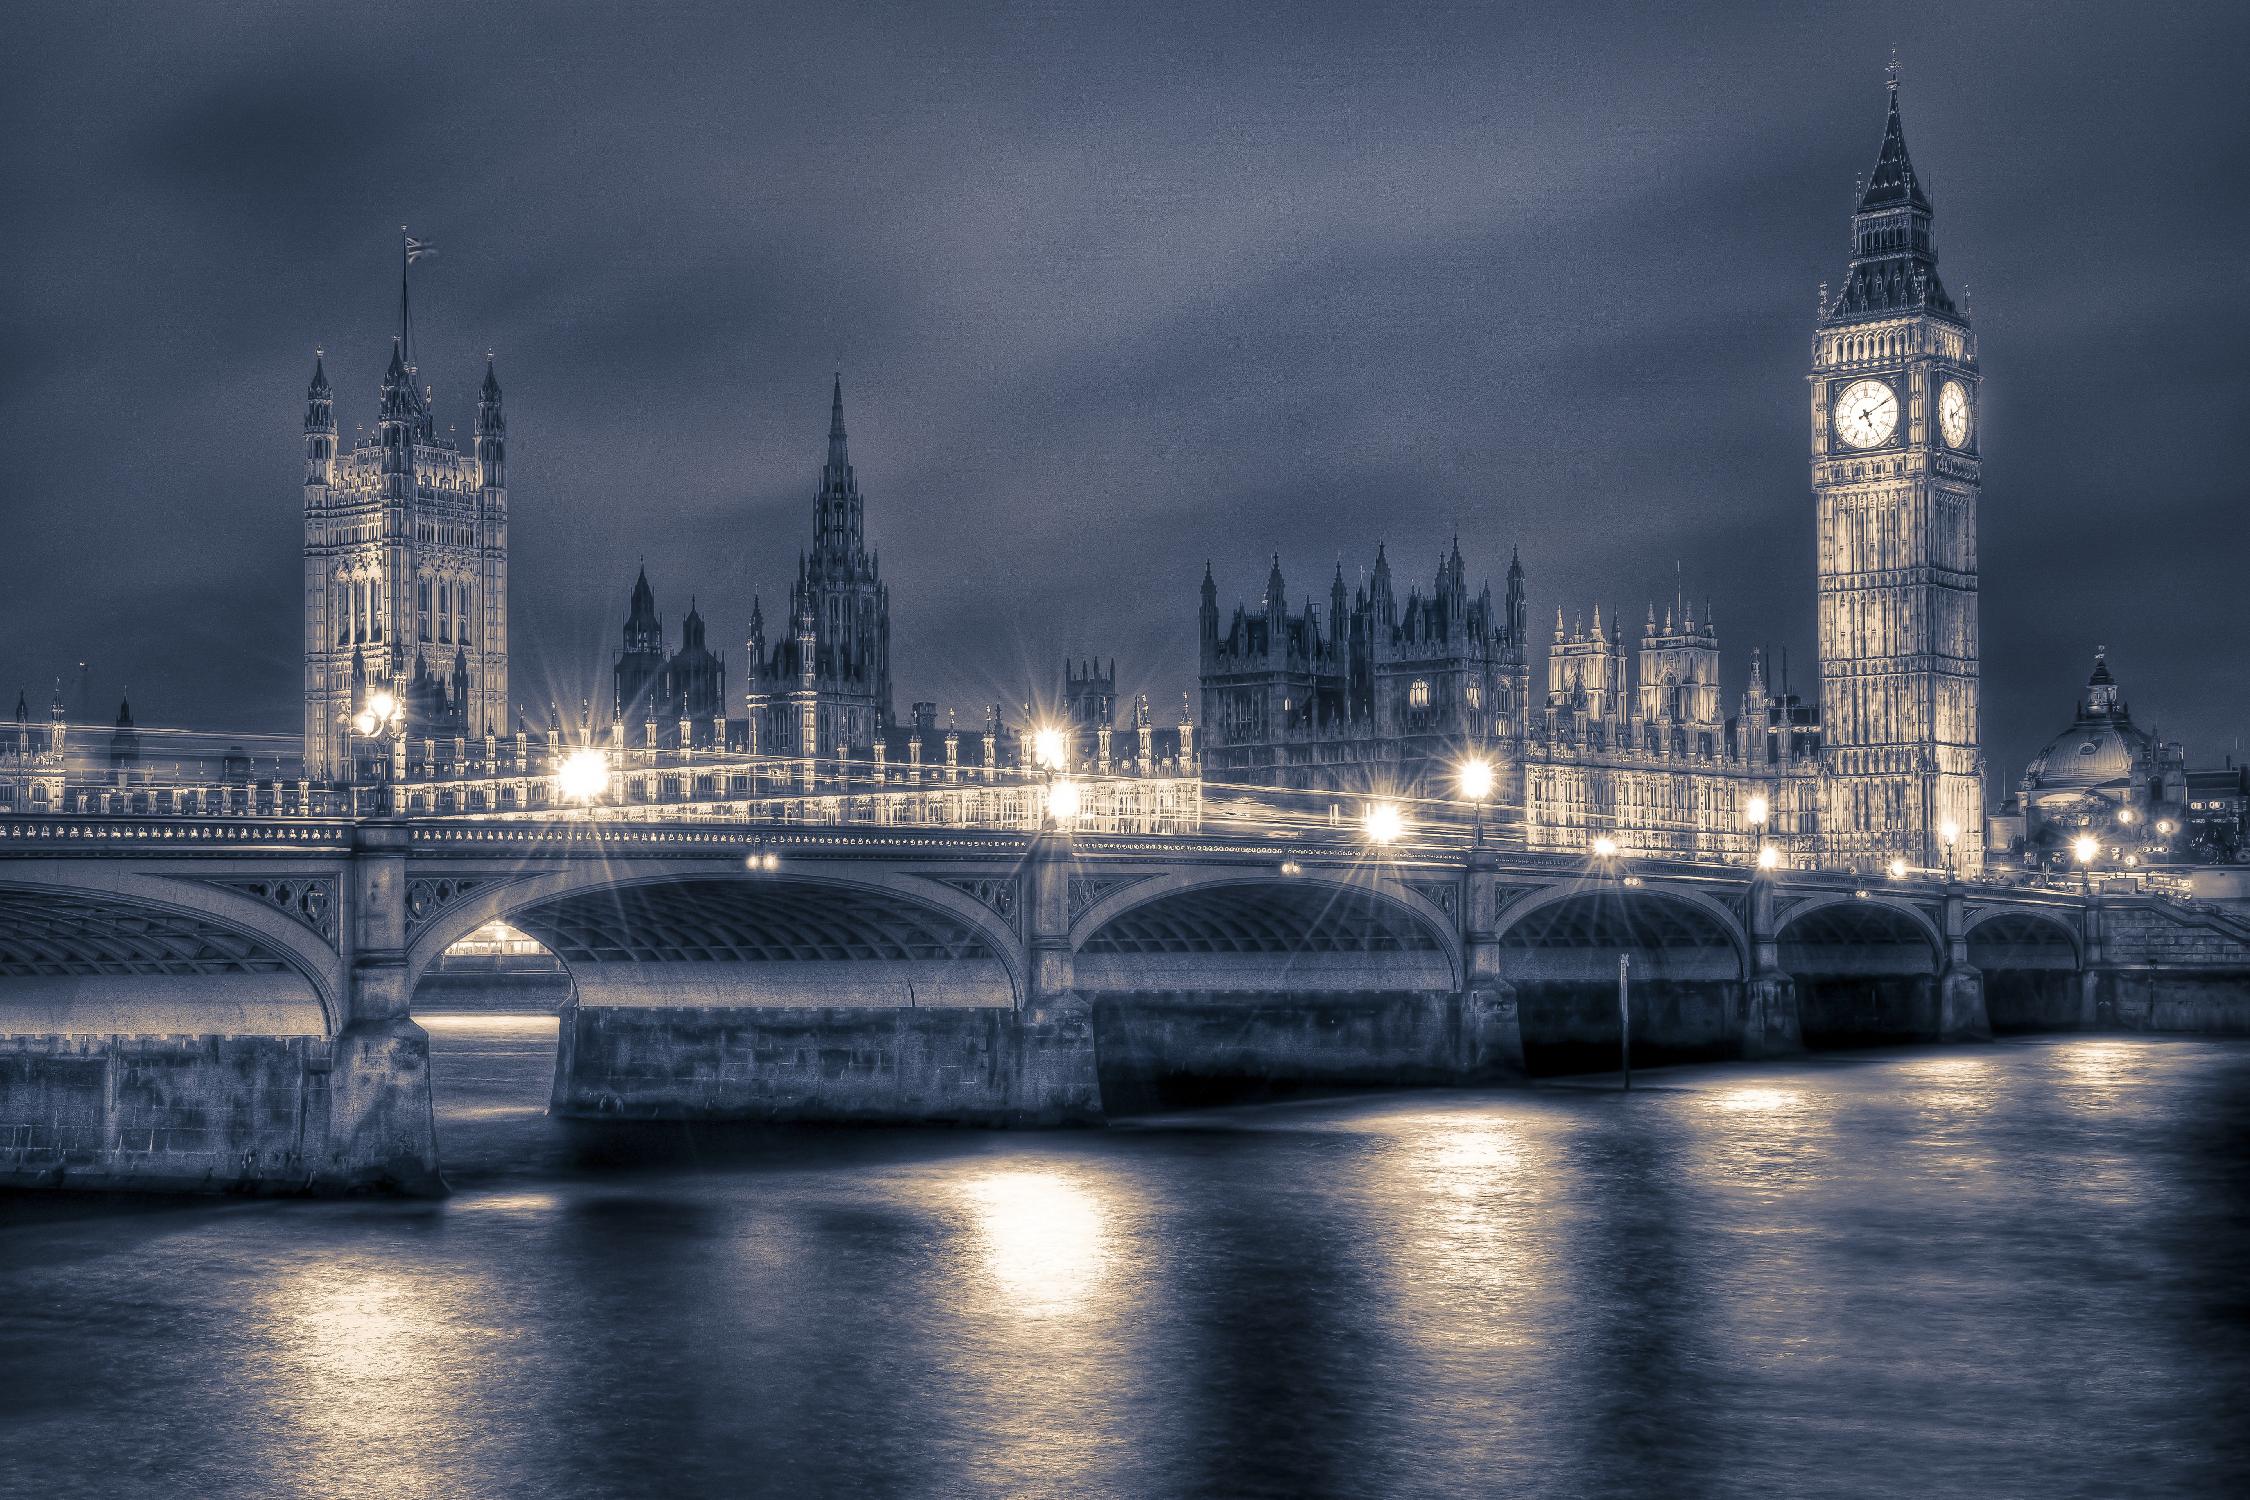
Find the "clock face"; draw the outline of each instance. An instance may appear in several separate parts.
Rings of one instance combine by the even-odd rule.
[[[1956,448],[1965,448],[1969,439],[1971,427],[1971,410],[1969,396],[1964,386],[1958,381],[1948,380],[1941,389],[1939,409],[1941,431],[1947,443]]]
[[[1846,444],[1855,448],[1869,448],[1886,440],[1895,429],[1898,417],[1898,399],[1890,385],[1880,380],[1862,379],[1846,387],[1836,399],[1834,418],[1837,433]]]

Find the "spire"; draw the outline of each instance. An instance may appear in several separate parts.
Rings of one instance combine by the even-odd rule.
[[[481,389],[482,403],[496,407],[500,404],[502,397],[502,389],[496,377],[496,367],[494,351],[487,350],[487,369]]]
[[[115,723],[118,728],[133,728],[134,722],[129,703],[129,695],[121,698]]]
[[[1860,212],[1867,212],[1910,204],[1927,212],[1932,206],[1912,165],[1904,140],[1899,108],[1898,66],[1895,56],[1888,70],[1888,111],[1885,130],[1875,167],[1868,177],[1859,202]]]
[[[835,375],[832,393],[831,425],[829,431],[829,451],[828,466],[833,473],[841,475],[848,466],[847,442],[840,372]]]
[[[308,401],[328,401],[332,396],[332,389],[324,368],[324,351],[316,346],[316,364],[308,390]]]
[[[1903,142],[1895,59],[1890,76],[1886,124],[1875,167],[1860,185],[1853,217],[1854,257],[1842,290],[1832,301],[1824,300],[1824,323],[1838,323],[1926,310],[1957,321],[1962,318],[1938,277],[1930,230],[1933,207]]]

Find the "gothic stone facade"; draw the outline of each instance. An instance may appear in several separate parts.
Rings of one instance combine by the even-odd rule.
[[[1409,793],[1442,780],[1465,751],[1482,746],[1512,769],[1508,748],[1520,740],[1529,685],[1522,567],[1511,562],[1503,604],[1496,606],[1489,584],[1472,597],[1457,540],[1438,567],[1431,591],[1396,597],[1386,553],[1379,547],[1368,584],[1349,595],[1339,565],[1325,613],[1310,599],[1292,616],[1277,556],[1257,611],[1239,607],[1222,633],[1215,580],[1207,567],[1199,612],[1206,779],[1273,787]]]
[[[769,644],[761,605],[754,599],[748,639],[745,700],[750,753],[818,761],[821,757],[866,759],[893,726],[887,587],[881,582],[878,555],[866,548],[863,503],[848,456],[840,377],[834,387],[828,453],[817,498],[815,543],[810,554],[800,554],[785,633]]]
[[[507,733],[508,673],[506,437],[500,385],[488,359],[471,450],[436,432],[431,391],[418,386],[402,340],[394,340],[374,436],[340,448],[330,383],[317,356],[304,421],[305,755],[307,775],[318,783],[350,778],[360,752],[347,723],[377,688],[393,691],[408,705],[408,734],[449,738]]]
[[[1389,612],[1385,568],[1373,597],[1347,604],[1340,573],[1325,633],[1312,606],[1288,615],[1277,565],[1261,610],[1239,610],[1223,637],[1208,573],[1201,612],[1208,769],[1213,777],[1352,792],[1387,788],[1447,795],[1432,773],[1468,751],[1491,754],[1500,770],[1497,792],[1530,848],[1580,852],[1605,833],[1629,853],[1748,858],[1763,836],[1791,863],[1874,870],[1893,863],[1976,872],[1984,862],[1975,527],[1979,484],[1977,348],[1967,318],[1938,280],[1930,238],[1931,204],[1906,152],[1894,85],[1878,160],[1853,215],[1854,257],[1842,291],[1822,293],[1810,372],[1821,689],[1818,711],[1769,686],[1759,664],[1734,716],[1722,714],[1716,633],[1681,606],[1659,627],[1652,612],[1630,661],[1620,625],[1566,634],[1558,617],[1543,710],[1526,704],[1520,565],[1511,567],[1507,617],[1467,604],[1456,558],[1441,566],[1435,600],[1412,600],[1404,622]],[[1766,797],[1770,820],[1761,836],[1745,820],[1754,796]]]

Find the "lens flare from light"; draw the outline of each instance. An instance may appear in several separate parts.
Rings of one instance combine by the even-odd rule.
[[[352,718],[352,726],[355,732],[362,737],[369,737],[375,734],[379,724],[376,717],[371,711],[363,709]]]
[[[387,690],[378,690],[371,695],[368,701],[366,711],[379,723],[389,720],[399,708],[396,697]]]
[[[593,747],[582,747],[571,752],[560,765],[555,776],[558,791],[568,800],[589,803],[598,799],[607,789],[609,778],[608,762],[603,752]]]
[[[1065,734],[1058,726],[1047,725],[1036,728],[1033,737],[1035,763],[1042,769],[1054,771],[1065,769],[1067,747]]]
[[[1490,759],[1475,757],[1462,762],[1457,771],[1457,782],[1462,796],[1474,802],[1481,802],[1491,795],[1494,784],[1494,769]]]
[[[1396,802],[1384,800],[1371,803],[1362,815],[1363,830],[1368,840],[1379,847],[1387,847],[1403,836],[1406,826],[1403,810]]]
[[[1887,873],[1890,879],[1897,880],[1904,879],[1909,871],[1906,861],[1902,858],[1892,858],[1887,865]]]
[[[1049,786],[1047,794],[1047,808],[1050,815],[1057,823],[1066,823],[1076,819],[1081,809],[1081,792],[1077,783],[1069,779],[1058,779]]]
[[[1755,794],[1750,797],[1745,805],[1745,818],[1753,827],[1764,827],[1770,815],[1770,802],[1764,794]]]
[[[1592,852],[1597,858],[1607,859],[1615,857],[1619,851],[1619,844],[1614,837],[1607,835],[1599,835],[1593,839],[1591,846]]]
[[[1770,871],[1778,867],[1780,863],[1780,852],[1774,845],[1766,844],[1761,847],[1757,854],[1758,869]]]
[[[2075,859],[2081,865],[2091,864],[2098,855],[2100,848],[2099,841],[2090,835],[2081,835],[2073,840],[2072,848]]]

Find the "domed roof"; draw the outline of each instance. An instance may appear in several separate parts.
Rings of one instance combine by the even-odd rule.
[[[2123,698],[2107,666],[2105,654],[2098,652],[2086,694],[2071,725],[2047,744],[2027,765],[2023,782],[2030,792],[2086,789],[2129,781],[2136,763],[2149,754],[2152,737],[2132,724]]]

